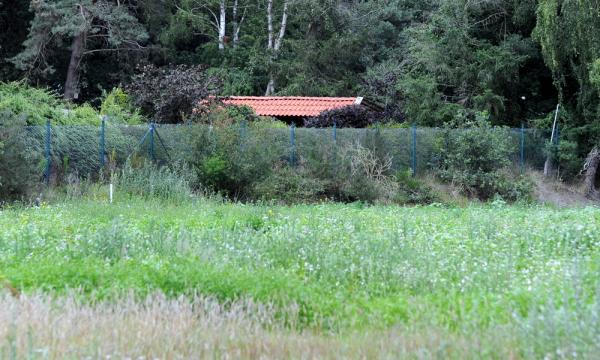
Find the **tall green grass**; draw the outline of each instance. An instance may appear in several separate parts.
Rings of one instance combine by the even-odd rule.
[[[525,357],[571,357],[571,353],[590,354],[597,350],[600,277],[600,212],[596,208],[560,210],[542,207],[475,206],[466,208],[420,207],[410,208],[331,204],[287,207],[235,204],[199,199],[195,202],[117,197],[115,205],[97,201],[67,202],[40,208],[3,210],[0,216],[0,272],[15,286],[26,292],[40,290],[62,293],[74,288],[97,297],[114,298],[131,291],[142,296],[158,290],[172,296],[200,293],[225,302],[249,298],[283,309],[299,306],[297,327],[342,332],[353,330],[384,329],[395,326],[443,329],[449,333],[473,336],[481,332],[500,332],[519,341],[517,352]]]

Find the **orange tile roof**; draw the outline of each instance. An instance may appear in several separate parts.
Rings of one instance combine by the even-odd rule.
[[[362,101],[362,97],[263,97],[240,96],[225,97],[220,100],[227,105],[245,105],[251,107],[258,116],[303,117],[317,116],[324,111],[331,110],[353,105],[360,105]]]

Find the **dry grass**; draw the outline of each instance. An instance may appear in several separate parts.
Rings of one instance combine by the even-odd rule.
[[[276,321],[271,307],[244,301],[224,306],[213,300],[200,297],[169,299],[161,295],[155,295],[141,301],[128,297],[118,301],[81,302],[75,294],[56,298],[41,294],[14,297],[3,293],[0,297],[0,359],[40,358],[59,359],[90,358],[169,359],[208,358],[231,359],[318,359],[477,358],[482,357],[515,358],[508,340],[497,334],[494,340],[497,344],[448,335],[436,330],[402,330],[398,329],[342,335],[332,335],[290,331]]]

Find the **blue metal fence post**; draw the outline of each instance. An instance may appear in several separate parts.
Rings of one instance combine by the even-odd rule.
[[[295,124],[290,125],[290,164],[293,168],[295,165],[295,158],[296,156],[295,151],[296,153],[295,145],[296,147],[295,140]]]
[[[100,132],[99,152],[101,169],[105,166],[105,128],[106,116],[103,116],[102,118]]]
[[[524,173],[525,165],[525,126],[526,125],[522,124],[520,134],[520,163],[521,173]]]
[[[411,160],[412,166],[411,164],[412,172],[412,176],[415,177],[417,172],[417,129],[416,124],[413,124],[412,127],[412,162]]]
[[[45,171],[45,175],[44,173],[46,185],[49,185],[50,178],[51,172],[51,135],[52,137],[51,130],[51,123],[49,119],[46,123],[45,149],[46,166]]]
[[[150,126],[150,139],[149,150],[149,155],[152,160],[152,161],[156,161],[154,142],[155,124],[153,121]]]

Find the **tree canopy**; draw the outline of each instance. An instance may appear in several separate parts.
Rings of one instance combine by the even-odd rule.
[[[559,101],[563,106],[561,125],[578,129],[582,139],[581,153],[598,141],[600,106],[600,7],[596,0],[382,0],[145,0],[35,0],[28,6],[19,1],[1,0],[0,17],[1,35],[0,75],[4,81],[27,77],[32,83],[53,89],[76,101],[97,103],[103,91],[130,84],[138,69],[149,64],[157,68],[182,65],[202,66],[207,78],[218,78],[222,95],[364,96],[384,107],[389,118],[430,126],[466,122],[485,112],[494,124],[516,126],[525,123],[535,126],[549,126],[550,115]]]

